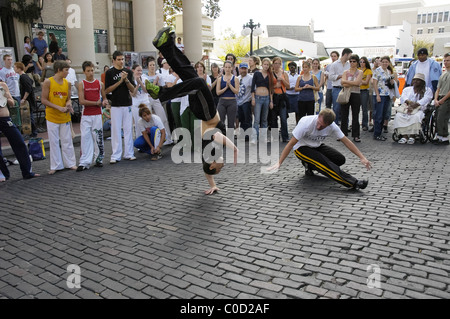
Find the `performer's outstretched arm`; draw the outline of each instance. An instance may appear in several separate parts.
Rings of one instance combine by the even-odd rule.
[[[293,148],[298,142],[298,141],[296,138],[292,137],[290,141],[286,146],[283,151],[278,162],[279,163],[277,163],[271,167],[267,168],[267,171],[273,171],[278,170],[289,155]]]

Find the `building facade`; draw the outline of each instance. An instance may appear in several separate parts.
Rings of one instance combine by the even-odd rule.
[[[393,26],[403,24],[403,21],[408,21],[411,25],[411,33],[415,40],[420,40],[434,44],[433,56],[441,56],[450,51],[450,4],[438,6],[425,6],[424,1],[408,1],[399,3],[387,3],[380,6],[379,24],[383,26]]]
[[[79,68],[85,60],[91,60],[102,68],[105,65],[110,65],[112,55],[115,50],[132,53],[145,53],[156,56],[157,51],[152,42],[158,30],[164,26],[163,15],[163,0],[44,0],[41,20],[29,25],[12,18],[2,18],[0,33],[0,47],[14,47],[16,57],[19,61],[24,54],[24,37],[29,35],[32,39],[39,31],[44,31],[46,40],[50,44],[50,32],[56,36],[59,46],[63,48],[63,52],[71,59],[75,68]],[[197,21],[201,21],[202,15],[202,0],[190,0],[183,13],[184,17],[184,29],[188,31],[185,37],[185,54],[194,61],[201,59],[203,53],[201,49],[201,22],[198,26]],[[5,1],[1,0],[1,5],[5,6]]]

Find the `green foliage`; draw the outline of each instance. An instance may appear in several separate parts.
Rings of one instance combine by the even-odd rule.
[[[41,17],[41,11],[39,7],[32,1],[22,0],[11,0],[7,2],[7,7],[2,10],[2,17],[7,15],[11,16],[15,18],[20,22],[28,24],[32,24],[33,22]]]
[[[163,11],[164,15],[164,20],[165,24],[169,26],[173,26],[174,22],[174,16],[178,14],[182,13],[183,0],[164,0],[164,7]],[[204,14],[213,19],[217,19],[220,15],[221,9],[219,5],[219,0],[202,0],[204,10]]]
[[[414,56],[417,57],[417,55],[418,51],[422,48],[427,48],[428,52],[430,57],[433,56],[434,43],[428,40],[419,39],[415,39],[413,42],[414,48]]]
[[[237,38],[231,39],[225,42],[224,43],[221,47],[226,54],[231,53],[235,55],[238,59],[237,63],[241,62],[239,58],[242,58],[246,56],[250,51],[250,44],[247,38],[241,37]],[[225,56],[219,56],[220,59],[224,61],[225,60]]]

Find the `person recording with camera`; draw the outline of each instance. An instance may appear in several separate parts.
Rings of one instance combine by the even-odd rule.
[[[386,137],[382,135],[384,123],[385,119],[389,117],[391,105],[391,90],[395,88],[395,78],[394,71],[391,65],[390,58],[391,57],[385,56],[381,58],[381,66],[374,71],[373,80],[374,94],[373,92],[374,118],[374,139],[378,141],[387,141]]]

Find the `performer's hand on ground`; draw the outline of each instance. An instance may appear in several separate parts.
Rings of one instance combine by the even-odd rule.
[[[210,190],[205,191],[205,195],[212,195],[220,191],[221,190],[217,187],[213,187],[209,189]]]
[[[281,166],[279,162],[276,163],[276,164],[268,168],[267,169],[268,172],[271,172],[279,170]]]
[[[361,162],[367,169],[369,172],[372,168],[372,163],[366,159],[362,159]]]

